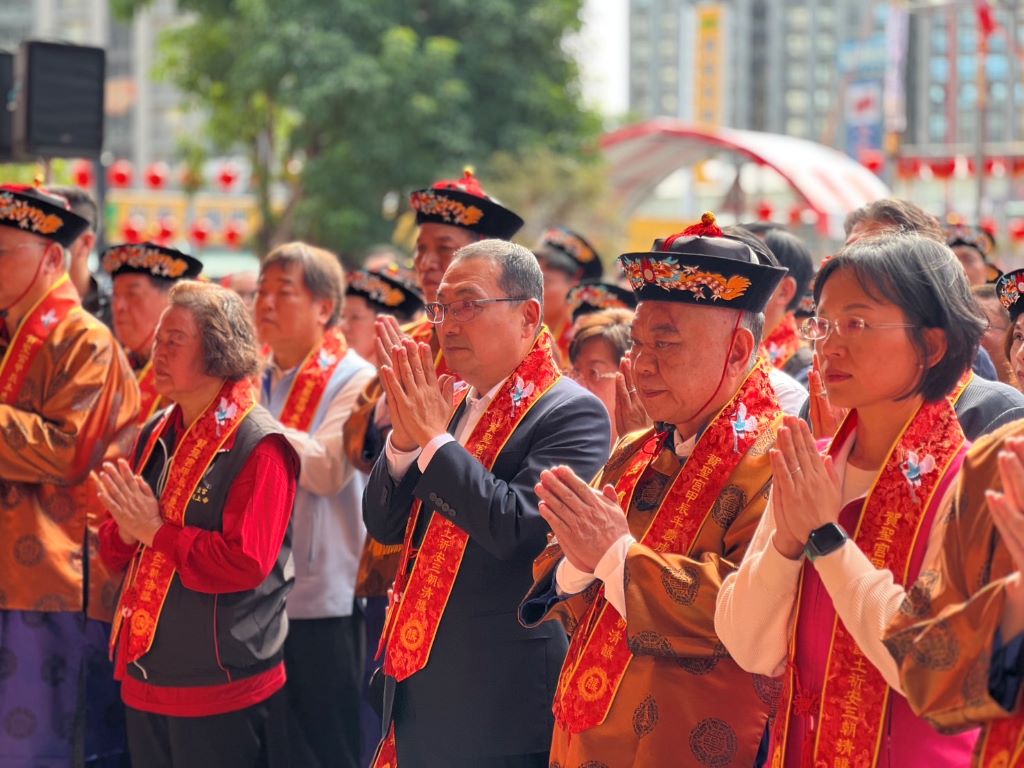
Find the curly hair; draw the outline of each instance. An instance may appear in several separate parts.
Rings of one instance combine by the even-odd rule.
[[[256,375],[260,366],[260,357],[255,333],[249,313],[241,299],[235,292],[214,284],[189,280],[184,280],[174,285],[169,294],[170,307],[178,306],[190,312],[198,328],[202,346],[203,372],[209,376],[236,381]]]

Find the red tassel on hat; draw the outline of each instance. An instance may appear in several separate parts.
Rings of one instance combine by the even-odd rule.
[[[715,215],[710,211],[703,214],[699,223],[689,226],[681,232],[671,236],[665,239],[662,244],[662,249],[668,251],[676,240],[685,237],[697,236],[704,237],[723,237],[725,233],[717,226]]]
[[[487,197],[482,187],[473,172],[472,168],[467,166],[464,170],[464,174],[462,178],[454,180],[445,180],[439,181],[433,185],[433,189],[452,189],[460,191],[479,197]]]

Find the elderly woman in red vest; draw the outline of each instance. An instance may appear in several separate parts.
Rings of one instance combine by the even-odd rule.
[[[260,362],[251,321],[240,297],[221,287],[187,281],[175,285],[156,333],[153,361],[157,391],[174,404],[145,425],[129,463],[123,460],[103,466],[101,497],[112,515],[100,529],[100,552],[108,566],[127,570],[110,640],[127,716],[130,749],[134,764],[155,768],[272,766],[288,758],[283,714],[285,598],[293,582],[289,526],[299,470],[297,457],[268,413],[257,404],[251,380]]]

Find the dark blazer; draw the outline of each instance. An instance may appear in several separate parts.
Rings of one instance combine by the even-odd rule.
[[[392,680],[386,687],[385,714],[391,707],[390,696],[395,692],[392,713],[398,733],[400,763],[405,767],[432,763],[411,758],[418,743],[433,754],[443,749],[455,757],[466,758],[548,752],[553,724],[551,709],[555,685],[567,647],[565,632],[549,623],[535,629],[524,629],[517,621],[517,604],[532,584],[532,561],[545,547],[549,527],[539,515],[534,487],[542,470],[564,463],[588,481],[603,467],[610,450],[610,421],[602,402],[568,378],[562,378],[533,406],[488,471],[458,443],[445,444],[434,456],[423,474],[415,464],[398,484],[390,476],[384,454],[377,459],[364,494],[364,518],[369,534],[384,544],[401,543],[414,497],[424,502],[415,539],[421,539],[431,514],[445,514],[470,535],[469,543],[426,667],[395,687]]]

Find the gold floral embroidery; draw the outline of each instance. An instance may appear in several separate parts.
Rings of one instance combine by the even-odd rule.
[[[108,273],[112,273],[126,266],[139,269],[145,269],[156,276],[176,279],[184,275],[188,268],[187,262],[150,247],[135,245],[127,245],[108,251],[103,260],[103,267]]]
[[[467,226],[475,224],[482,220],[484,213],[479,207],[468,205],[438,193],[433,190],[424,190],[413,193],[411,197],[411,204],[414,210],[428,216],[437,216],[448,222],[460,225]]]
[[[698,267],[681,265],[675,258],[669,258],[655,261],[644,258],[625,262],[625,269],[633,287],[637,291],[647,285],[655,285],[667,291],[677,290],[688,291],[698,300],[705,299],[731,301],[744,295],[751,282],[749,278],[741,275],[726,277],[721,274],[702,271]]]
[[[30,230],[40,234],[49,235],[57,232],[63,227],[64,221],[59,215],[47,213],[42,209],[32,205],[8,192],[0,193],[0,219],[17,224],[20,228]]]
[[[371,299],[388,307],[395,307],[401,305],[405,298],[405,294],[400,290],[379,277],[374,275],[356,271],[349,276],[349,287],[353,290],[367,294]]]
[[[568,253],[577,261],[586,264],[596,259],[596,253],[580,239],[560,229],[555,228],[547,231],[543,237],[544,241],[564,250]]]

